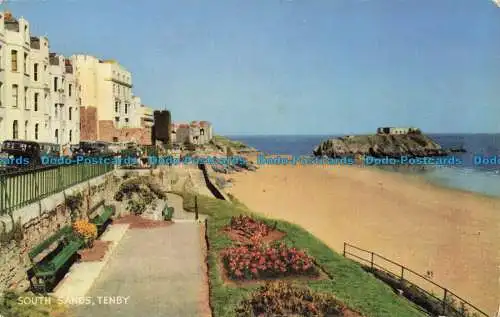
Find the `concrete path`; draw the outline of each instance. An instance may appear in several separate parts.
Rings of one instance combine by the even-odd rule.
[[[75,263],[70,269],[66,276],[58,285],[55,289],[53,295],[58,298],[64,301],[70,301],[75,299],[84,297],[92,287],[92,285],[104,268],[110,259],[113,253],[126,233],[129,226],[128,224],[112,224],[106,231],[99,240],[112,242],[103,260],[98,262],[85,262]]]
[[[145,316],[152,317],[179,317],[202,316],[203,302],[206,298],[202,291],[204,287],[204,261],[202,253],[201,225],[197,223],[176,223],[170,226],[151,229],[129,229],[101,274],[87,295],[92,300],[92,304],[79,306],[75,310],[75,315],[79,317],[116,317],[120,316],[133,317]],[[120,305],[118,296],[122,297]],[[111,305],[109,301],[117,301]]]
[[[169,206],[174,208],[174,213],[172,219],[176,223],[181,222],[183,222],[179,220],[190,220],[194,221],[195,219],[195,213],[186,211],[183,207],[183,199],[181,196],[171,193],[167,193],[167,198],[168,204]],[[206,215],[199,214],[199,220],[203,222],[207,217]]]

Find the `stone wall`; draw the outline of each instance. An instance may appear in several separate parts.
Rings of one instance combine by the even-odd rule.
[[[99,123],[99,130],[100,140],[105,141],[112,142],[116,141],[121,142],[134,141],[139,144],[148,145],[152,144],[151,139],[152,129],[148,127],[134,128],[123,128],[119,129],[115,128],[113,121],[109,120],[100,120]]]
[[[43,211],[38,216],[24,219],[22,217],[14,218],[17,224],[6,229],[6,222],[5,217],[2,221],[4,229],[3,238],[7,235],[6,231],[12,233],[17,232],[17,239],[8,241],[0,242],[0,293],[6,289],[16,289],[22,291],[28,289],[29,285],[27,272],[31,266],[28,256],[28,253],[31,249],[61,228],[71,223],[71,214],[64,202],[64,197],[71,194],[82,193],[83,197],[82,207],[78,213],[78,218],[88,218],[88,211],[104,198],[106,202],[111,202],[114,194],[119,185],[120,181],[111,173],[79,185],[66,191],[62,196],[58,194],[46,198],[43,200],[50,200],[54,203],[54,207]],[[26,206],[27,209],[21,209],[21,212],[30,210],[30,206]]]

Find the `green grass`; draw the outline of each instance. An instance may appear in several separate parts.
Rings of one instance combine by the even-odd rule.
[[[362,313],[367,317],[398,317],[425,316],[411,303],[403,298],[396,295],[391,288],[365,271],[357,264],[334,252],[319,240],[299,226],[283,221],[278,221],[277,229],[287,233],[284,242],[306,250],[316,261],[333,279],[312,281],[308,281],[307,285],[313,290],[332,293],[340,300],[350,307]],[[258,286],[250,286],[240,287],[224,285],[220,272],[216,265],[219,252],[223,249],[231,245],[231,240],[221,232],[221,228],[228,225],[231,216],[242,214],[250,215],[269,224],[274,222],[250,211],[247,207],[237,201],[229,202],[215,199],[204,196],[198,196],[199,213],[209,215],[208,228],[209,250],[208,254],[209,278],[211,284],[210,299],[215,317],[234,316],[234,309],[242,299],[249,295]],[[194,195],[188,192],[180,193],[184,198],[184,208],[189,211],[194,211]]]
[[[243,149],[249,147],[242,142],[230,140],[229,138],[222,136],[217,135],[213,137],[213,141],[220,144],[224,146],[228,146],[235,149]]]

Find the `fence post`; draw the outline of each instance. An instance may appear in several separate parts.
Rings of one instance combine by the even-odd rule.
[[[374,265],[374,252],[371,252],[371,260],[370,265],[371,263],[371,268],[373,271]]]
[[[58,167],[57,165],[57,174],[58,184],[56,192],[58,192],[64,190],[64,185],[62,181],[62,169],[63,165],[59,165]]]
[[[198,209],[197,194],[195,197],[195,220],[198,220],[199,216],[198,215]]]
[[[446,315],[447,307],[447,302],[446,304],[447,299],[447,295],[448,291],[445,287],[444,289],[443,304],[443,309],[442,314],[445,315]]]
[[[7,193],[6,186],[6,177],[2,175],[0,175],[0,214],[1,216],[4,212],[6,208],[4,201],[5,203],[6,201],[6,191]]]
[[[404,274],[404,266],[401,266],[401,275],[400,280],[401,288],[403,288]]]

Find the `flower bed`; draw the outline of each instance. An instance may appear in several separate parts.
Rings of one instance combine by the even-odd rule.
[[[290,283],[284,282],[269,283],[260,288],[247,299],[243,300],[236,309],[236,316],[319,316],[342,317],[360,317],[360,314],[347,308],[332,295],[314,292],[310,288],[296,286]]]
[[[261,244],[255,244],[251,246],[243,246],[228,248],[222,252],[223,265],[227,271],[230,278],[236,280],[246,280],[272,278],[307,275],[305,276],[319,276],[319,271],[315,266],[312,258],[303,251],[300,251],[295,248],[290,248],[284,244],[266,247]]]
[[[230,227],[233,230],[238,230],[242,232],[247,238],[250,238],[257,235],[263,237],[269,234],[270,229],[267,225],[248,216],[241,215],[239,216],[231,218]]]
[[[264,242],[270,242],[278,240],[285,236],[283,232],[276,230],[275,227],[271,227],[264,223],[247,216],[239,215],[241,216],[231,217],[230,225],[223,229],[231,239],[246,244],[252,244]]]

